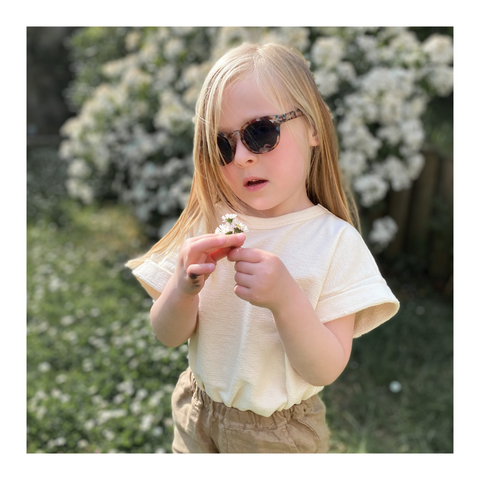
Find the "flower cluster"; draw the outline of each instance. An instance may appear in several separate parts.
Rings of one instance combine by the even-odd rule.
[[[236,220],[237,214],[227,214],[222,217],[223,222],[215,231],[216,234],[223,234],[227,235],[241,233],[245,233],[249,231],[248,227],[241,222]]]
[[[369,234],[369,240],[376,244],[378,251],[382,249],[392,241],[396,234],[398,230],[398,228],[394,220],[389,216],[385,216],[374,221],[372,229]]]
[[[397,191],[409,188],[422,171],[425,161],[421,150],[425,137],[422,116],[431,97],[449,95],[453,88],[453,52],[451,37],[434,34],[421,43],[412,31],[405,28],[351,28],[319,29],[321,34],[314,43],[310,51],[313,72],[320,91],[331,106],[338,128],[340,150],[339,163],[343,172],[357,194],[362,205],[368,209],[384,199],[390,189]],[[377,221],[369,238],[380,250],[394,238],[397,229],[394,220],[388,217]]]
[[[453,88],[453,50],[451,37],[433,34],[421,43],[413,31],[402,27],[291,28],[287,27],[216,27],[200,28],[163,27],[138,29],[124,36],[127,55],[106,63],[102,71],[107,81],[95,88],[77,116],[67,121],[61,133],[67,138],[61,145],[60,155],[70,163],[67,186],[71,195],[88,202],[103,195],[117,195],[120,200],[134,206],[137,216],[149,226],[176,218],[188,199],[192,176],[192,145],[195,104],[204,78],[216,59],[228,50],[244,42],[275,42],[298,48],[308,60],[316,82],[335,119],[339,137],[339,164],[363,206],[368,209],[384,199],[390,189],[397,190],[409,188],[423,169],[424,159],[421,150],[425,137],[422,117],[431,98],[449,95]]]

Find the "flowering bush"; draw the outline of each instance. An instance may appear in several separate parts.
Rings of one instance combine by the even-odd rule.
[[[193,123],[194,107],[203,80],[216,59],[229,49],[246,41],[264,43],[271,41],[297,47],[309,61],[320,91],[329,105],[337,125],[340,148],[340,166],[358,196],[361,205],[368,209],[378,204],[391,188],[396,191],[408,188],[422,171],[424,160],[421,150],[425,137],[422,117],[431,98],[449,95],[453,88],[453,50],[451,37],[435,34],[422,41],[408,28],[325,28],[312,28],[162,27],[129,31],[124,40],[128,55],[103,64],[102,73],[109,80],[97,86],[76,117],[67,121],[62,130],[65,140],[60,147],[60,155],[69,162],[68,192],[87,203],[96,198],[114,195],[123,202],[133,205],[139,218],[153,228],[152,233],[158,236],[158,226],[166,219],[174,219],[185,205],[191,184]],[[396,233],[393,219],[380,218],[373,226],[369,240],[381,247],[386,246]]]

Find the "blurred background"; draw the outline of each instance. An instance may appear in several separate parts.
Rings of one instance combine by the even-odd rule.
[[[187,365],[187,344],[175,349],[164,348],[154,337],[149,322],[150,299],[124,265],[127,260],[145,251],[170,229],[188,199],[192,173],[193,116],[196,99],[205,76],[217,58],[227,50],[246,41],[262,43],[273,41],[298,48],[305,56],[336,123],[340,148],[340,166],[355,195],[360,211],[363,236],[401,305],[400,312],[383,326],[355,340],[351,359],[343,375],[320,393],[326,405],[333,453],[426,453],[453,452],[453,27],[397,28],[181,27],[28,27],[27,32],[27,452],[170,452],[172,433],[170,396],[179,374]]]

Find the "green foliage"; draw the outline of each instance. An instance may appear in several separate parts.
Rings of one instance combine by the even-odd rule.
[[[56,147],[39,147],[27,150],[27,217],[29,220],[40,217],[48,217],[51,221],[63,222],[63,215],[60,200],[66,196],[66,188],[65,183],[67,176],[67,165],[58,158],[58,155]]]
[[[75,79],[66,92],[66,99],[70,106],[77,110],[83,105],[87,98],[89,98],[96,87],[107,79],[102,72],[102,67],[104,63],[124,56],[127,52],[125,44],[125,35],[133,29],[130,27],[90,27],[78,29],[72,36],[68,38],[67,45],[70,51],[71,63],[71,68],[75,75]]]

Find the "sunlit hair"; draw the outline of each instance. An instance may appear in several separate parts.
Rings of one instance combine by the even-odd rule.
[[[189,202],[173,228],[143,256],[128,262],[127,266],[133,269],[141,264],[154,253],[163,254],[181,245],[185,239],[201,229],[205,232],[213,233],[218,225],[215,204],[222,203],[237,213],[247,213],[247,206],[232,192],[223,175],[216,138],[221,114],[222,98],[226,88],[234,83],[247,78],[254,78],[258,87],[265,97],[283,113],[298,108],[304,113],[303,121],[307,121],[318,135],[319,145],[312,148],[310,168],[306,183],[307,194],[312,204],[320,204],[338,217],[360,229],[355,203],[347,188],[342,183],[338,163],[338,151],[337,138],[329,109],[322,99],[305,59],[296,50],[276,44],[257,45],[243,44],[221,57],[210,71],[204,83],[196,105],[195,129],[193,154],[194,172]]]

